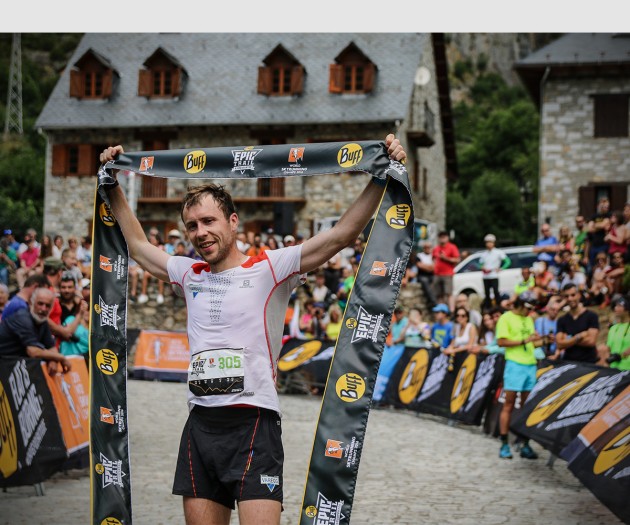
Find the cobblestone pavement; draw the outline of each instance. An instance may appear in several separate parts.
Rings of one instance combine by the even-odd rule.
[[[551,469],[545,464],[550,454],[534,444],[541,457],[536,462],[522,459],[498,460],[499,441],[486,435],[478,427],[450,426],[441,418],[390,410],[373,410],[370,415],[352,512],[352,524],[406,525],[417,524],[611,525],[622,523],[572,475],[563,460],[557,460]],[[183,525],[181,498],[170,493],[180,433],[186,417],[186,384],[130,380],[128,384],[133,516],[135,525]],[[45,496],[37,496],[33,487],[15,487],[0,493],[0,525],[89,525],[89,481],[87,469],[56,474],[44,483]],[[297,524],[313,437],[322,398],[282,395],[283,439],[285,446],[285,500],[282,524]],[[234,512],[231,523],[239,523]]]

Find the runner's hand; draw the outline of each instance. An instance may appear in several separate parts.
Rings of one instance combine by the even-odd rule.
[[[391,159],[404,163],[407,156],[405,151],[400,142],[395,136],[394,134],[388,134],[385,140],[385,143],[388,148],[388,153]]]
[[[106,148],[100,155],[100,162],[103,164],[114,159],[118,155],[124,152],[124,148],[120,145],[116,145],[118,146],[110,147]]]

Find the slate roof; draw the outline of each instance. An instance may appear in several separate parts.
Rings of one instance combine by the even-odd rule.
[[[543,78],[551,79],[561,77],[575,77],[582,76],[599,77],[608,76],[617,77],[630,75],[630,33],[570,33],[564,35],[521,60],[515,63],[514,68],[536,103],[540,106],[540,91]]]
[[[146,33],[142,34],[89,33],[81,40],[36,122],[36,126],[45,130],[60,129],[210,125],[305,124],[370,122],[392,121],[406,117],[411,97],[414,77],[428,34],[416,33],[244,33]],[[158,47],[162,47],[184,67],[188,75],[180,100],[148,100],[137,95],[139,69]],[[374,92],[368,95],[333,95],[328,92],[329,68],[335,57],[353,41],[378,68]],[[306,71],[303,94],[299,97],[268,97],[257,94],[258,67],[263,65],[263,60],[279,43],[303,65]],[[110,100],[80,100],[69,97],[69,70],[89,48],[106,58],[120,75],[114,85],[114,94]]]

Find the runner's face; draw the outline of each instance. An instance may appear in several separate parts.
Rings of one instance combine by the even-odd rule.
[[[236,245],[236,237],[238,226],[238,219],[235,213],[227,220],[223,212],[211,196],[206,196],[200,203],[184,210],[183,216],[185,225],[189,238],[195,249],[205,261],[211,264],[217,264],[226,259],[230,252]]]

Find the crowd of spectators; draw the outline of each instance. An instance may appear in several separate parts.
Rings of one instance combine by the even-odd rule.
[[[35,229],[28,229],[19,243],[10,229],[5,229],[0,240],[2,266],[0,288],[0,357],[36,357],[48,362],[48,369],[51,374],[71,369],[67,355],[81,355],[87,359],[88,351],[88,306],[91,266],[91,240],[88,236],[81,239],[71,236],[65,242],[61,235],[52,237],[45,235],[39,240]]]

